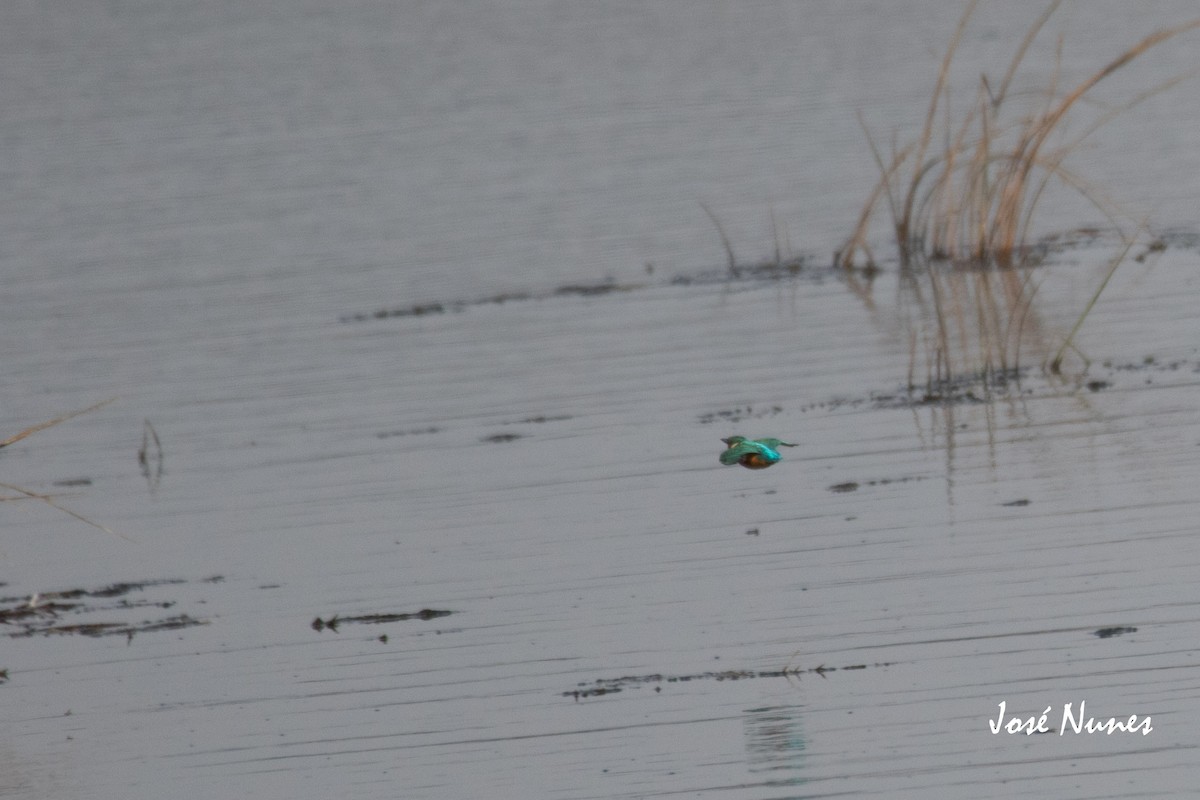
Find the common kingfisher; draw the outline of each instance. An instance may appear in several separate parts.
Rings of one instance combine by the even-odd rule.
[[[764,469],[782,460],[778,448],[782,446],[793,447],[798,445],[773,438],[749,440],[742,436],[733,436],[722,440],[728,448],[720,454],[719,460],[724,465],[740,464],[748,469]]]

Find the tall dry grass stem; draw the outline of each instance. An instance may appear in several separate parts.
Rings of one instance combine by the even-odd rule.
[[[1047,365],[1050,372],[1059,375],[1065,354],[1068,349],[1075,349],[1073,342],[1074,338],[1093,309],[1119,266],[1124,260],[1145,226],[1145,222],[1133,235],[1126,237],[1122,250],[1110,261],[1107,272],[1054,356]]]
[[[152,423],[147,418],[144,422],[142,443],[138,451],[138,460],[143,476],[147,481],[152,493],[156,490],[161,480],[164,469],[164,454],[160,439]]]
[[[732,245],[721,223],[713,211],[704,203],[700,201],[700,205],[713,224],[718,233],[727,255],[730,274],[734,279],[740,277],[740,271],[737,266],[737,262]]]

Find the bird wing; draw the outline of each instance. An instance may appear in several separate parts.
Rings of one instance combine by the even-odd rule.
[[[735,445],[722,452],[719,457],[721,463],[725,465],[739,464],[742,458],[749,455],[757,454],[769,460],[779,460],[779,455],[769,448],[756,442],[747,441]]]

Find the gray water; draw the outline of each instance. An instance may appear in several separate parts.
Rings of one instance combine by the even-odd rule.
[[[919,130],[940,56],[957,20],[942,3],[93,4],[12,3],[0,10],[0,123],[7,157],[0,195],[4,435],[115,396],[116,401],[5,448],[3,479],[112,530],[111,534],[9,488],[0,507],[0,608],[35,612],[2,625],[0,797],[830,797],[1185,797],[1198,780],[1196,457],[1200,436],[1195,247],[1200,93],[1192,80],[1115,118],[1069,165],[1169,235],[1166,252],[1123,265],[1085,326],[1064,377],[1037,369],[1068,331],[1117,247],[1109,235],[1055,252],[1033,278],[1039,285],[1022,383],[993,402],[920,403],[905,390],[930,325],[893,263],[869,286],[828,269],[877,175],[856,116],[860,110],[880,142]],[[1053,37],[1064,32],[1063,82],[1080,81],[1142,35],[1195,14],[1191,3],[1064,5],[1029,58],[1029,96],[1054,67]],[[1000,73],[1036,11],[987,3],[967,30],[953,81],[970,94],[982,70]],[[1153,51],[1100,87],[1095,101],[1112,105],[1196,66],[1194,34]],[[721,436],[778,435],[802,445],[762,473],[718,465]],[[713,209],[741,262],[800,255],[802,271],[725,281],[721,239],[699,203]],[[1151,717],[1151,733],[1058,733],[1067,702],[1101,720]],[[1066,196],[1046,206],[1046,232],[1103,224],[1092,207]],[[989,732],[1000,703],[1023,720],[1050,708],[1047,736]],[[162,442],[146,459],[138,464],[147,419]],[[372,317],[440,302],[444,313]],[[110,636],[68,628],[107,623]]]

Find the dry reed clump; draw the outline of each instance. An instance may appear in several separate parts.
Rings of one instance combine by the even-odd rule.
[[[1096,85],[1146,51],[1183,32],[1200,26],[1199,19],[1155,32],[1140,41],[1070,90],[1059,93],[1057,68],[1045,90],[1041,107],[1021,117],[1008,106],[1010,85],[1031,43],[1060,3],[1054,1],[1030,27],[997,87],[984,74],[975,98],[957,125],[946,116],[940,152],[930,155],[940,108],[949,105],[947,82],[951,61],[976,3],[972,1],[963,14],[942,62],[920,136],[885,159],[868,133],[868,141],[882,175],[863,208],[853,234],[835,256],[836,264],[851,269],[861,253],[870,267],[875,265],[867,240],[869,226],[881,201],[887,204],[903,264],[919,259],[948,259],[952,261],[1011,266],[1022,255],[1038,203],[1052,178],[1079,192],[1120,230],[1119,213],[1086,182],[1063,166],[1065,158],[1110,118],[1180,81],[1178,77],[1137,95],[1124,105],[1100,117],[1079,136],[1055,147],[1050,142],[1073,107]],[[910,170],[906,184],[902,173]]]

